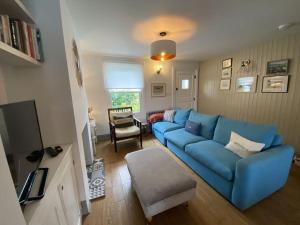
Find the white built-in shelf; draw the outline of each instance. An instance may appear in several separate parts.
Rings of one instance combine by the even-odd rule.
[[[28,10],[23,3],[19,0],[0,0],[0,14],[8,15],[11,17],[22,20],[26,22],[31,24],[35,24],[34,20],[32,16]]]
[[[17,66],[39,66],[42,64],[36,60],[28,55],[6,44],[0,41],[0,62],[4,62],[10,65]]]

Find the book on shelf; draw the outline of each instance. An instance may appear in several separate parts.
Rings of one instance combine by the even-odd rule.
[[[7,15],[0,15],[0,41],[20,51],[41,62],[43,62],[44,58],[42,46],[41,34],[39,29],[35,27],[35,25],[27,23],[18,19],[10,17]]]

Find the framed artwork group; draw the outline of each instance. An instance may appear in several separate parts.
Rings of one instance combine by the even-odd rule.
[[[220,84],[220,90],[230,90],[231,81],[232,71],[232,58],[227,58],[229,59],[222,60],[222,72]]]
[[[288,91],[289,81],[290,77],[289,73],[289,69],[290,59],[284,59],[280,60],[271,61],[267,62],[266,74],[262,80],[262,86],[261,93],[287,93]],[[236,78],[235,87],[236,92],[255,93],[257,89],[258,75],[256,76],[245,76]],[[232,58],[227,58],[229,59],[222,60],[222,70],[220,84],[220,90],[230,90],[232,73]]]

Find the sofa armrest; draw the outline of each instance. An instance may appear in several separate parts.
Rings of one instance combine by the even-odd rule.
[[[291,165],[294,153],[294,149],[288,145],[281,145],[251,156],[246,158],[241,159],[237,162],[236,166],[235,177],[233,185],[233,189],[231,199],[232,203],[240,209],[244,210],[248,208],[266,197],[270,195],[282,187],[283,187],[287,180]]]

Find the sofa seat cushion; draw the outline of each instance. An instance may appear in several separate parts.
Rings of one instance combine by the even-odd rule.
[[[165,133],[165,137],[166,139],[179,147],[184,150],[185,146],[188,144],[206,140],[204,137],[200,136],[194,135],[186,131],[185,128],[180,128],[182,129],[179,129]]]
[[[161,121],[163,122],[157,122],[153,124],[153,129],[154,129],[162,134],[164,134],[166,132],[182,128],[185,126],[181,125],[180,125],[166,121]]]
[[[118,138],[122,138],[132,136],[141,134],[140,133],[140,128],[136,126],[128,126],[130,127],[119,128],[115,128],[116,137]]]
[[[219,143],[224,145],[228,144],[230,139],[231,133],[232,131],[250,140],[256,142],[263,143],[265,144],[264,149],[266,149],[270,147],[275,137],[276,133],[276,129],[275,125],[268,125],[251,123],[243,121],[236,120],[230,119],[220,116],[216,127],[214,135],[213,140]]]
[[[204,141],[192,144],[187,145],[185,149],[186,153],[196,160],[210,169],[220,176],[229,181],[233,180],[235,173],[236,163],[240,158],[239,156],[224,148],[224,146],[215,142],[211,140],[206,140],[208,141]]]

